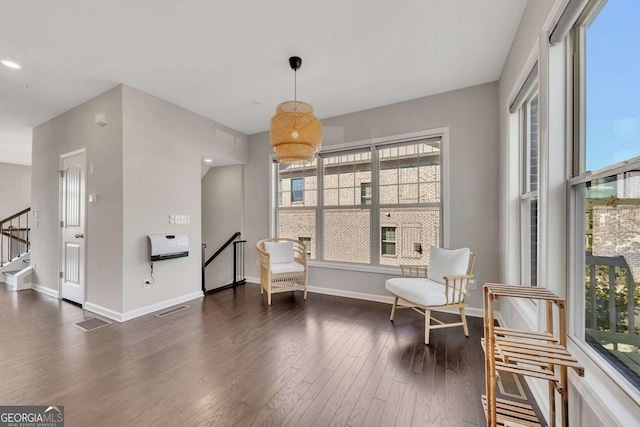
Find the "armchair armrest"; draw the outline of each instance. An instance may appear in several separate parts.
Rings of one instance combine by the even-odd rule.
[[[402,276],[406,278],[412,278],[410,277],[421,278],[426,278],[428,270],[428,265],[411,265],[401,264],[400,267],[402,272]]]
[[[258,248],[257,253],[260,264],[262,268],[266,268],[268,271],[270,264],[270,253],[263,250],[259,249]]]
[[[465,275],[453,275],[444,277],[446,290],[445,291],[446,300],[448,305],[450,302],[449,300],[452,296],[452,303],[463,302],[468,292],[468,288],[469,280],[473,278],[473,274],[467,274]]]

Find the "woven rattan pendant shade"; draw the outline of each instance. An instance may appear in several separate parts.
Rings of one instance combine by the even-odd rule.
[[[276,155],[276,159],[281,163],[302,163],[314,161],[316,153],[321,149],[322,133],[322,126],[320,122],[313,114],[313,107],[306,103],[297,101],[297,74],[296,74],[294,90],[295,96],[294,101],[285,101],[277,106],[276,115],[271,119],[270,132],[270,144]],[[295,73],[301,67],[302,61],[301,57],[294,56],[289,58],[289,65]]]
[[[298,101],[287,101],[278,105],[275,116],[271,119],[270,134],[270,144],[276,155],[277,160],[282,163],[299,163],[313,161],[321,146],[322,134],[322,127],[320,122],[313,114],[313,107],[306,103]]]

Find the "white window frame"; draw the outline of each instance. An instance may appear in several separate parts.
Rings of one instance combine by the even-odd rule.
[[[538,213],[536,217],[538,234],[536,261],[537,268],[536,277],[539,277],[540,253],[540,202],[539,198],[540,176],[540,124],[539,115],[540,107],[539,108],[540,99],[537,83],[529,93],[522,105],[518,110],[520,131],[519,133],[521,150],[520,161],[520,258],[520,281],[523,285],[531,286],[531,230],[531,226],[530,203],[535,200],[538,203],[537,208]],[[538,159],[537,172],[538,180],[535,190],[531,190],[530,175],[530,103],[536,97],[538,97]]]
[[[570,131],[567,150],[570,157],[570,168],[572,172],[567,181],[568,196],[567,201],[568,243],[568,299],[571,303],[571,309],[568,316],[570,343],[589,359],[587,369],[591,366],[592,378],[589,382],[591,388],[584,388],[582,392],[588,395],[596,384],[609,388],[608,382],[613,382],[620,390],[606,390],[609,395],[619,401],[625,398],[640,406],[640,390],[628,380],[604,357],[589,345],[585,340],[585,286],[584,282],[585,260],[585,221],[583,197],[580,191],[581,185],[587,182],[635,169],[640,168],[640,157],[636,157],[620,163],[611,165],[596,171],[587,171],[585,163],[587,157],[583,155],[585,148],[585,116],[582,102],[585,98],[586,90],[584,79],[584,39],[587,26],[591,23],[606,4],[606,0],[592,0],[585,8],[568,37],[568,53],[566,62],[569,93],[567,115],[567,127]],[[636,418],[640,415],[640,408],[625,407],[625,416],[632,412]],[[610,411],[607,416],[614,419],[616,415]]]
[[[450,132],[449,127],[443,127],[426,130],[341,144],[333,144],[324,147],[323,153],[330,153],[356,149],[369,148],[372,154],[372,175],[377,177],[377,173],[373,173],[373,169],[378,167],[377,151],[375,147],[425,139],[439,138],[441,142],[440,158],[441,188],[441,200],[440,239],[442,247],[449,247],[450,235],[450,217],[449,150]],[[321,177],[322,163],[318,161],[317,205],[307,208],[316,210],[316,259],[307,261],[310,267],[388,274],[399,274],[401,269],[397,266],[387,266],[379,264],[380,242],[380,231],[379,218],[371,217],[371,240],[371,264],[363,264],[321,260],[323,247],[322,224],[322,211],[327,208],[333,209],[334,207],[324,207],[322,202]],[[274,161],[275,157],[272,153],[269,157],[269,213],[270,237],[277,237],[277,165]],[[378,212],[380,208],[377,195],[378,189],[377,182],[372,182],[372,204],[365,206],[373,212]],[[408,208],[416,206],[411,204],[402,204],[398,207]],[[352,206],[342,207],[338,206],[336,208],[355,208]],[[358,204],[357,209],[362,205]]]

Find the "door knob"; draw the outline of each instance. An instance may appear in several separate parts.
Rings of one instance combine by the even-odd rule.
[[[75,238],[84,238],[84,234],[77,234],[76,233]]]

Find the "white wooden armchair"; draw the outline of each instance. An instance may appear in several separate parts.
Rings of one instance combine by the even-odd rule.
[[[306,249],[304,243],[297,240],[285,238],[271,238],[260,240],[257,244],[258,257],[260,262],[260,277],[261,293],[267,292],[268,305],[271,305],[272,298],[272,294],[276,293],[300,290],[304,292],[305,301],[307,297],[307,272]]]
[[[430,330],[449,327],[462,326],[466,337],[469,335],[464,309],[467,305],[466,299],[470,281],[473,277],[473,273],[476,254],[467,248],[454,250],[431,247],[430,252],[429,266],[423,265],[401,265],[403,277],[386,280],[386,289],[395,297],[390,317],[393,322],[396,309],[410,308],[425,316],[425,344],[429,345],[429,338]],[[445,323],[437,319],[433,318],[437,325],[431,325],[431,311],[455,309],[459,309],[461,321],[453,323]],[[398,306],[399,300],[406,305]]]

